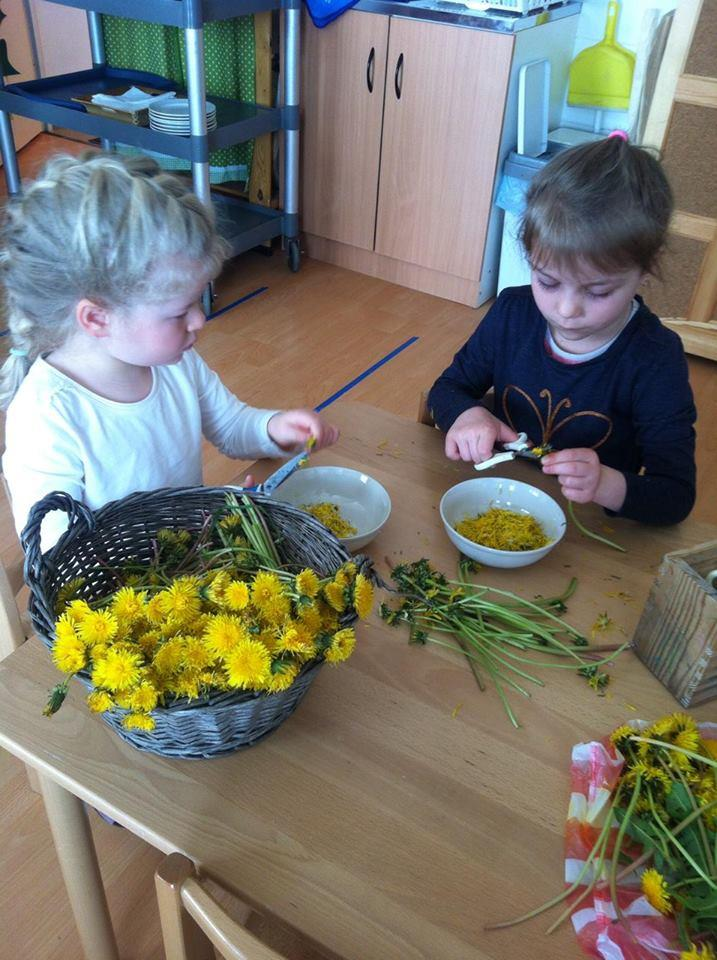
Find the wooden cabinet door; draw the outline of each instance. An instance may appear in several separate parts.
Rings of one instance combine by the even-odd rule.
[[[321,237],[372,250],[374,243],[378,175],[389,20],[387,16],[354,11],[349,11],[320,31],[305,16],[304,25],[302,102],[303,106],[302,142],[303,146],[301,214],[303,230]]]
[[[465,28],[392,17],[387,72],[375,252],[467,279],[478,279],[480,274],[513,48],[513,37]]]

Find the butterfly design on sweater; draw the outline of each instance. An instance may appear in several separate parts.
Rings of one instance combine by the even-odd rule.
[[[550,390],[545,388],[540,391],[539,398],[544,401],[545,415],[541,412],[538,405],[528,393],[516,385],[510,384],[505,387],[502,396],[502,405],[506,420],[513,430],[519,432],[514,423],[509,406],[510,394],[517,394],[525,400],[534,414],[540,433],[539,446],[552,446],[557,435],[567,424],[582,418],[590,418],[604,423],[604,433],[597,441],[588,446],[595,450],[604,444],[612,433],[613,425],[612,419],[605,414],[594,410],[582,410],[563,415],[572,408],[572,402],[569,397],[564,397],[555,404]],[[529,436],[533,437],[534,433],[528,430]]]

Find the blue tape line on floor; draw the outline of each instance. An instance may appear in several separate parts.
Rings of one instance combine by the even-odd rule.
[[[242,297],[221,309],[209,315],[208,321],[213,319],[232,309],[238,305],[249,300],[262,293],[268,290],[268,286],[264,286]],[[0,331],[0,337],[8,336],[9,332],[8,328]]]
[[[268,287],[264,286],[242,297],[221,309],[209,315],[207,319],[209,321],[232,309],[238,305],[245,302],[266,291]]]
[[[315,407],[315,412],[320,412],[374,372],[414,343],[418,341],[419,337],[415,336],[406,341],[367,369],[336,392]]]

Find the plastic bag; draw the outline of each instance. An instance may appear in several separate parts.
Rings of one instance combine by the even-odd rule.
[[[579,944],[584,953],[599,960],[674,960],[681,955],[676,922],[672,916],[664,916],[651,906],[642,892],[640,878],[635,872],[619,883],[617,890],[620,909],[629,919],[629,930],[624,923],[617,923],[607,880],[610,863],[606,861],[604,867],[605,883],[599,882],[588,897],[581,901],[572,915],[572,920]],[[565,880],[569,885],[575,881],[603,826],[613,792],[621,773],[624,761],[607,736],[602,741],[577,744],[572,751],[571,776],[571,796],[566,826]],[[698,724],[703,740],[717,740],[717,724]],[[642,721],[634,721],[631,725],[638,731],[648,725]],[[617,824],[612,827],[613,840],[617,833]],[[636,858],[641,850],[632,848]],[[585,888],[578,886],[577,895]]]

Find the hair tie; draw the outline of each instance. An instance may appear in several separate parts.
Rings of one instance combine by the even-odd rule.
[[[28,351],[20,348],[12,347],[8,350],[10,355],[16,357],[28,357]]]
[[[621,139],[627,143],[629,139],[627,132],[621,129],[615,129],[608,135],[608,139],[611,138],[617,138]]]

